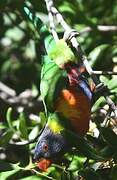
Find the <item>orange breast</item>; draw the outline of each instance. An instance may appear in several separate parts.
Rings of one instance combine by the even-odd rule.
[[[87,98],[82,91],[78,91],[74,86],[72,86],[67,89],[63,89],[60,94],[59,98],[57,99],[56,106],[56,111],[62,113],[63,116],[70,120],[72,126],[76,132],[82,135],[84,135],[87,131],[89,127],[90,113],[91,108],[90,106],[90,102],[88,98]]]

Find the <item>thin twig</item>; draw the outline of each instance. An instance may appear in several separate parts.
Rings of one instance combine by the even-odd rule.
[[[67,174],[67,171],[65,165],[64,167],[57,164],[55,164],[53,163],[52,165],[57,168],[63,171]]]
[[[109,71],[98,71],[94,70],[93,69],[92,74],[101,75],[117,75],[117,72]]]
[[[51,10],[51,6],[53,6],[52,1],[45,0],[48,12],[49,20],[50,24],[50,28],[55,41],[57,42],[59,40],[56,30],[53,17]]]
[[[108,121],[110,121],[111,111],[108,111],[103,121],[103,123],[101,123],[101,127],[107,127],[108,125]]]
[[[11,88],[4,84],[5,83],[0,82],[0,91],[3,91],[4,92],[8,95],[13,97],[17,95],[16,94],[15,90]]]
[[[23,141],[15,142],[10,141],[9,144],[14,145],[23,146],[24,145],[28,145],[32,143],[34,143],[34,141],[33,140],[29,141],[25,140],[27,141]]]
[[[97,28],[98,30],[103,31],[117,31],[117,26],[112,25],[114,26],[104,25],[98,25]]]
[[[23,145],[28,145],[36,142],[36,141],[41,134],[44,128],[44,126],[39,132],[34,139],[22,141],[16,142],[12,142],[12,141],[8,143],[10,144],[22,146]]]
[[[31,169],[32,171],[36,173],[36,174],[41,176],[47,179],[53,180],[57,180],[49,176],[39,172],[39,171],[34,170],[36,169]]]
[[[40,133],[34,138],[34,139],[22,141],[16,142],[11,142],[13,141],[9,142],[9,144],[21,146],[24,145],[28,145],[36,142],[37,138],[39,137]]]
[[[44,0],[47,2],[45,3],[50,3],[51,5],[50,9],[49,9],[56,18],[58,22],[58,24],[59,22],[65,31],[65,38],[70,41],[72,45],[76,50],[79,56],[81,61],[85,66],[87,71],[93,80],[96,85],[96,86],[100,84],[100,82],[96,75],[97,74],[94,74],[92,69],[85,54],[81,48],[79,43],[76,39],[74,32],[72,36],[72,33],[73,31],[65,21],[62,16],[59,12],[54,6],[53,4],[53,0]],[[116,118],[117,116],[117,109],[113,101],[107,96],[107,92],[103,92],[103,96],[104,96],[108,104],[115,114]]]
[[[8,86],[1,82],[0,83],[0,99],[5,103],[11,106],[16,108],[18,110],[19,107],[30,109],[34,107],[38,109],[43,109],[43,105],[42,101],[38,98],[34,98],[36,97],[32,94],[32,90],[28,89],[27,89],[21,93],[17,96],[16,93],[16,91]]]
[[[117,31],[117,26],[112,25],[114,26],[109,25],[111,26],[107,25],[99,25],[95,28],[90,27],[86,27],[80,31],[80,35],[88,32],[94,31],[95,29],[101,32],[112,32]]]

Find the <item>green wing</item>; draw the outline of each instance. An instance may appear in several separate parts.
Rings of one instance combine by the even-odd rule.
[[[50,60],[48,56],[44,57],[47,58],[45,61],[45,62],[42,67],[41,76],[41,80],[40,87],[41,95],[47,106],[47,107],[50,111],[54,111],[54,106],[55,101],[58,96],[58,95],[62,88],[63,89],[66,85],[67,87],[67,76],[65,71],[60,69],[57,65]],[[48,61],[46,60],[48,59]]]
[[[53,111],[54,111],[54,103],[60,91],[66,86],[67,82],[67,76],[64,70],[62,70],[56,65],[54,61],[52,61],[49,57],[50,52],[52,52],[54,48],[55,51],[56,44],[55,41],[50,33],[47,28],[39,17],[35,16],[27,6],[25,6],[24,9],[25,14],[35,27],[41,38],[43,39],[45,47],[46,52],[46,56],[44,56],[42,62],[43,62],[42,66],[41,75],[40,89],[42,98],[46,105],[48,110]]]

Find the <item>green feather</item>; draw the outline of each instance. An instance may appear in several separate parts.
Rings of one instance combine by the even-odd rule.
[[[35,14],[31,12],[31,9],[26,6],[24,7],[24,11],[27,17],[32,23],[36,28],[39,34],[41,33],[45,33],[46,32],[47,34],[48,30],[47,27],[46,27],[40,18],[35,15]]]
[[[51,49],[55,46],[55,41],[53,37],[49,31],[47,27],[40,18],[36,16],[32,11],[31,13],[31,9],[25,5],[24,10],[25,14],[32,24],[33,24],[36,29],[36,30],[39,34],[42,40],[43,39],[44,39],[44,43],[47,54],[49,53]]]
[[[40,89],[42,98],[45,102],[47,106],[47,107],[50,111],[54,111],[55,107],[54,106],[55,100],[57,99],[58,95],[61,90],[62,89],[66,86],[67,86],[68,81],[67,80],[67,76],[65,71],[61,69],[53,62],[47,57],[44,58],[47,58],[44,63],[42,68],[41,75]]]
[[[52,51],[53,47],[55,47],[56,44],[54,38],[53,40],[53,36],[51,34],[49,35],[48,36],[44,38],[44,43],[47,54],[48,54]],[[51,59],[50,56],[49,58]]]

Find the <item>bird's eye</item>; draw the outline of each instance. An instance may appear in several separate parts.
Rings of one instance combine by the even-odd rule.
[[[43,149],[46,153],[48,150],[48,145],[46,144],[43,145]]]

